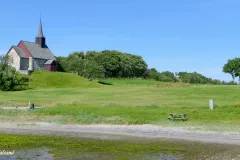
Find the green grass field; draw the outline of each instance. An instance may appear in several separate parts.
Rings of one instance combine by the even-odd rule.
[[[159,124],[176,125],[175,122],[168,122],[167,118],[169,113],[185,113],[189,115],[190,119],[186,122],[177,124],[181,126],[186,124],[190,125],[197,124],[200,126],[208,124],[210,128],[218,126],[229,129],[236,128],[240,129],[240,88],[236,86],[204,85],[195,85],[167,83],[160,83],[152,80],[130,79],[106,79],[100,80],[113,85],[102,85],[97,83],[97,81],[89,81],[73,74],[63,73],[37,72],[32,75],[33,82],[31,90],[16,92],[0,92],[0,106],[27,106],[29,100],[37,106],[45,107],[45,109],[31,112],[7,111],[2,110],[0,113],[2,122],[8,120],[15,121],[45,121],[59,123],[65,123],[90,124],[94,123],[127,124]],[[211,111],[208,107],[210,98],[215,101],[215,109]]]

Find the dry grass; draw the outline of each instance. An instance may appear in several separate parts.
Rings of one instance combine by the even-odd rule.
[[[156,82],[155,84],[156,88],[170,88],[185,87],[189,87],[190,85],[191,84],[181,83],[166,83]]]

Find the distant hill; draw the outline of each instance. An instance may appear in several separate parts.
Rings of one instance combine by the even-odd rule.
[[[34,71],[31,76],[31,88],[89,88],[87,87],[92,88],[100,87],[102,86],[95,81],[90,81],[84,78],[74,74],[69,73],[57,72],[39,71]]]

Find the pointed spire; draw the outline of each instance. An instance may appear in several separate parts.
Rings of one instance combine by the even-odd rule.
[[[39,27],[38,36],[36,37],[44,37],[43,32],[42,26],[41,13],[40,16],[40,23]]]
[[[41,15],[40,17],[40,22],[38,34],[36,38],[35,39],[35,43],[40,45],[41,48],[45,48],[46,46],[46,40],[43,34],[42,26]]]

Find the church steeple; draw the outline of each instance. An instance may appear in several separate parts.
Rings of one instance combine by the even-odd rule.
[[[44,37],[42,27],[42,21],[40,17],[40,22],[38,36],[36,37]]]
[[[42,23],[41,17],[40,16],[40,21],[38,34],[36,38],[35,39],[35,43],[39,44],[41,48],[45,48],[46,46],[45,42],[45,38],[43,34]]]

